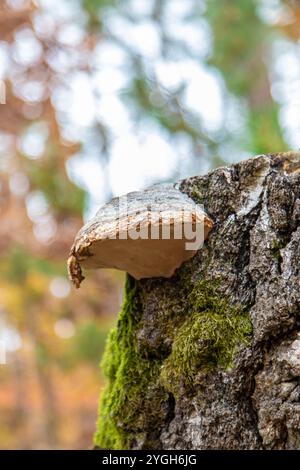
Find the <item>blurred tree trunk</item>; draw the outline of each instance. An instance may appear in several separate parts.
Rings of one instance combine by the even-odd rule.
[[[227,168],[223,167],[203,177],[194,177],[181,182],[180,189],[202,204],[215,222],[215,226],[204,246],[193,259],[183,265],[171,279],[153,279],[138,281],[128,278],[124,303],[117,326],[111,333],[103,363],[104,371],[109,381],[107,388],[103,394],[95,443],[102,448],[202,449],[300,449],[300,339],[299,324],[300,302],[300,153],[287,153],[275,155],[263,155]]]

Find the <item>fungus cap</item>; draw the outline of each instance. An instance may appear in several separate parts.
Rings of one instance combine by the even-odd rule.
[[[119,198],[115,198],[109,203],[100,208],[96,214],[78,233],[73,244],[68,261],[69,277],[77,288],[83,279],[82,269],[111,268],[126,271],[136,279],[158,277],[171,277],[179,266],[185,261],[194,256],[203,243],[212,227],[213,223],[203,209],[173,185],[165,184],[154,186],[144,191],[138,192],[133,192]]]

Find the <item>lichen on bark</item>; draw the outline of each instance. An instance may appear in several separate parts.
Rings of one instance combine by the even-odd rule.
[[[220,168],[205,176],[189,178],[176,185],[180,190],[202,204],[214,222],[214,228],[201,250],[169,279],[127,280],[125,299],[116,328],[111,332],[102,367],[107,377],[107,388],[102,394],[95,442],[100,448],[121,449],[295,449],[300,448],[300,413],[299,409],[300,383],[299,325],[300,299],[300,154],[295,151],[283,154],[263,155],[229,167]]]

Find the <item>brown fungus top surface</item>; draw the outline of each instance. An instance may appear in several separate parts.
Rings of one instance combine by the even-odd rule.
[[[181,264],[192,257],[202,245],[213,225],[212,221],[201,207],[172,184],[154,185],[144,191],[130,193],[119,198],[115,198],[110,202],[101,207],[94,217],[78,232],[71,250],[68,262],[69,276],[77,288],[84,278],[82,274],[82,269],[113,268],[126,271],[137,279],[156,277],[171,277]]]

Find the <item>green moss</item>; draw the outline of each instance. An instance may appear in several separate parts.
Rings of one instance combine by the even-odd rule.
[[[196,203],[200,204],[203,204],[204,202],[204,197],[203,193],[199,187],[198,189],[195,185],[195,188],[194,186],[191,193],[191,197]]]
[[[271,247],[271,253],[274,258],[280,263],[282,262],[282,258],[281,251],[279,251],[285,247],[284,243],[277,240],[273,240]]]
[[[277,263],[277,268],[280,275],[282,272],[282,264],[283,260],[282,256],[281,251],[285,246],[285,245],[282,241],[274,240],[273,241],[271,246],[271,250],[270,250],[272,255],[275,259]]]
[[[166,393],[158,382],[161,364],[159,360],[149,360],[143,356],[138,349],[136,333],[142,312],[134,280],[128,276],[126,287],[126,297],[119,318],[117,327],[111,331],[102,363],[102,368],[109,382],[101,398],[97,433],[95,437],[95,444],[101,448],[122,449],[130,447],[130,437],[143,432],[145,428],[155,425],[164,417],[162,410],[163,404],[168,398]]]
[[[205,281],[199,281],[195,285],[188,298],[188,303],[191,309],[186,319],[175,335],[171,353],[163,365],[161,376],[163,384],[177,396],[177,386],[183,381],[186,386],[192,386],[198,371],[209,372],[217,367],[226,368],[231,367],[235,351],[238,345],[249,341],[252,329],[248,315],[241,306],[231,306],[227,298],[219,295],[215,287]]]
[[[183,266],[178,278],[178,285],[182,287],[182,292],[178,292],[178,298],[184,298],[184,309],[173,322],[173,331],[168,333],[163,327],[163,333],[173,340],[170,355],[162,354],[148,357],[145,348],[138,349],[137,332],[141,327],[143,304],[141,299],[142,291],[131,277],[127,279],[126,296],[117,325],[110,334],[102,364],[103,371],[108,379],[108,385],[101,398],[98,427],[94,442],[99,448],[120,449],[130,448],[139,436],[151,435],[147,442],[147,448],[151,448],[151,439],[155,448],[155,432],[159,437],[159,431],[166,420],[167,404],[170,393],[178,397],[182,386],[192,392],[198,372],[209,373],[218,367],[223,368],[231,367],[235,351],[240,343],[244,343],[249,340],[251,332],[251,324],[246,311],[242,306],[232,306],[227,298],[218,294],[218,287],[204,280],[193,282],[187,268]],[[157,308],[163,311],[162,320],[174,317],[172,312],[166,312],[158,303]]]

